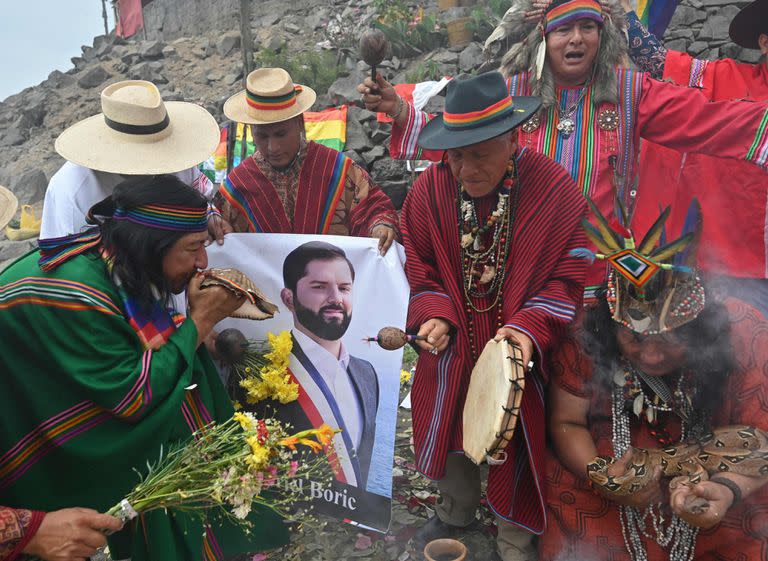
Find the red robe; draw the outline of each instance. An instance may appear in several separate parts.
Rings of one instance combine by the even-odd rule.
[[[622,533],[617,504],[595,493],[584,477],[577,477],[561,464],[553,452],[547,451],[547,497],[548,527],[539,542],[539,561],[553,561],[565,558],[594,561],[632,561],[627,551]],[[722,404],[712,417],[712,426],[749,425],[768,430],[768,325],[757,310],[737,300],[727,300],[731,326],[731,341],[736,367],[718,393],[722,396]],[[754,561],[768,559],[768,485],[763,487],[729,510],[721,522],[715,528],[700,531],[697,540],[694,561]],[[571,394],[589,400],[589,429],[599,454],[613,455],[611,399],[610,388],[594,389],[592,361],[569,339],[558,350],[553,358],[552,381]],[[661,445],[650,432],[656,430],[645,422],[632,418],[630,422],[631,444],[637,447],[657,448]],[[679,417],[663,412],[660,420],[672,438],[679,439],[681,429]],[[651,561],[669,559],[669,553],[658,546],[655,541],[641,538]]]
[[[398,223],[396,212],[390,198],[373,184],[368,174],[342,153],[310,141],[298,175],[298,185],[292,185],[295,204],[290,216],[283,204],[277,190],[253,158],[248,158],[230,172],[222,185],[220,192],[224,199],[222,215],[239,232],[322,234],[368,237],[376,224],[385,223],[396,228]]]
[[[727,102],[712,104],[693,90],[654,80],[647,74],[616,68],[618,104],[593,105],[590,86],[573,115],[576,130],[567,140],[557,132],[558,114],[554,107],[539,114],[539,125],[520,128],[520,144],[547,155],[563,166],[575,181],[579,192],[589,196],[607,218],[614,215],[614,187],[627,204],[635,193],[641,138],[675,150],[717,155],[728,159],[727,165],[736,164],[742,169],[751,168],[754,177],[761,177],[764,183],[768,181],[768,175],[755,164],[765,166],[768,160],[768,106]],[[416,140],[427,119],[426,114],[410,109],[406,127],[393,126],[390,147],[392,158],[415,159],[423,157],[437,161],[442,157],[442,152],[420,152]],[[637,194],[637,209],[632,226],[637,232],[644,232],[659,215],[658,202],[661,192],[670,197],[677,188],[676,182],[667,177],[661,182],[644,181]],[[531,95],[529,74],[523,73],[508,78],[511,95]],[[591,290],[604,282],[605,264],[597,261],[588,274],[586,296],[591,297]],[[564,109],[578,102],[579,89],[560,89],[556,91],[559,108]],[[690,204],[690,195],[686,195],[685,204],[676,205],[683,214]],[[765,202],[763,198],[758,212],[764,212]],[[701,196],[710,197],[711,190]],[[670,235],[680,231],[669,229]],[[705,222],[710,219],[705,211]]]
[[[673,205],[668,227],[670,232],[680,231],[691,199],[696,196],[701,203],[704,217],[703,242],[699,257],[701,268],[715,273],[741,277],[762,278],[768,276],[768,264],[766,260],[766,228],[768,224],[768,174],[748,163],[690,153],[681,153],[649,142],[644,144],[641,157],[640,191],[644,195],[639,199],[636,227],[640,233],[650,226],[658,212],[658,206]],[[768,102],[768,69],[765,64],[753,65],[730,60],[702,61],[680,52],[667,51],[663,77],[680,85],[698,89],[708,101],[743,100],[759,102]],[[768,156],[768,150],[765,141],[754,149],[764,164]],[[726,127],[733,129],[736,125],[729,122]],[[758,107],[766,108],[765,103],[758,103]]]
[[[509,460],[488,470],[487,501],[497,515],[539,534],[545,527],[543,489],[545,436],[543,391],[544,371],[539,362],[571,321],[581,301],[587,262],[569,257],[570,250],[585,246],[586,240],[579,223],[586,206],[567,173],[552,160],[529,150],[523,150],[518,157],[520,184],[518,202],[501,301],[501,323],[527,333],[535,345],[537,368],[528,375],[518,427],[507,450]],[[456,329],[449,347],[438,355],[420,353],[412,393],[412,411],[417,469],[434,480],[444,476],[446,454],[462,450],[462,410],[473,364],[472,353],[479,354],[498,329],[497,309],[484,313],[471,312],[464,299],[457,205],[458,185],[447,165],[433,165],[418,178],[404,204],[401,220],[406,256],[406,274],[412,289],[407,324],[413,331],[430,318],[443,318]],[[496,205],[496,193],[475,201],[481,224]],[[487,306],[491,299],[475,299],[476,307]],[[474,333],[475,348],[470,350],[470,319]]]

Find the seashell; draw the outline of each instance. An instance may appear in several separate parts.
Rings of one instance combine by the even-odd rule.
[[[648,422],[653,424],[656,418],[656,412],[654,408],[649,406],[646,410],[646,417]]]
[[[494,277],[496,273],[496,269],[495,266],[491,266],[485,265],[482,273],[479,279],[479,284],[486,284],[490,282]]]
[[[633,405],[633,411],[635,415],[639,417],[641,415],[643,407],[644,397],[642,393],[638,393],[634,400]]]
[[[626,381],[625,378],[625,374],[623,370],[618,370],[614,373],[613,380],[613,381],[615,385],[623,387],[624,386]]]
[[[474,238],[473,234],[469,233],[462,235],[461,241],[461,245],[463,248],[467,248],[470,244],[472,244]]]
[[[270,302],[260,290],[242,271],[232,268],[210,269],[202,272],[205,277],[201,283],[201,290],[213,286],[221,286],[237,294],[245,296],[245,301],[236,311],[232,313],[231,317],[244,319],[261,320],[272,318],[278,310],[277,306]]]

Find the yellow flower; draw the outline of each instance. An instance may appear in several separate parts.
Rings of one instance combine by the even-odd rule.
[[[327,446],[331,444],[334,435],[336,431],[326,424],[323,424],[315,431],[315,435],[317,439],[323,446]]]
[[[253,430],[253,423],[252,419],[248,416],[240,412],[236,412],[233,416],[234,420],[238,422],[241,426],[243,430]]]
[[[240,382],[241,387],[246,390],[246,401],[251,404],[261,401],[269,396],[268,386],[259,380],[252,378],[248,378]]]
[[[270,332],[267,336],[271,351],[263,356],[270,362],[265,369],[274,369],[282,373],[287,369],[289,362],[289,358],[292,348],[292,341],[290,332],[284,331],[277,335]]]
[[[281,404],[287,404],[297,400],[299,395],[299,385],[294,383],[290,382],[289,383],[285,383],[282,387],[278,388],[274,395]]]
[[[290,375],[284,373],[273,369],[270,369],[262,372],[262,380],[267,389],[269,396],[270,397],[279,401],[283,404],[289,403],[298,399],[298,384],[292,382]]]
[[[235,400],[233,403],[233,407],[235,411],[240,411],[242,408],[242,406],[239,401]]]
[[[257,436],[252,436],[245,439],[250,448],[252,453],[245,459],[250,468],[254,470],[259,470],[266,467],[270,454],[269,449],[263,446],[259,441]]]
[[[400,377],[400,383],[401,385],[405,384],[411,380],[411,376],[412,376],[410,372],[405,370],[401,370]]]

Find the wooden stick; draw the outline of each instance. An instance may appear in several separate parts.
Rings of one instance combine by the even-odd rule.
[[[108,20],[106,4],[106,0],[101,0],[102,6],[102,15],[104,23],[105,35],[109,34],[108,24]]]
[[[251,17],[250,0],[240,0],[240,20],[241,42],[241,47],[243,59],[243,84],[246,84],[247,77],[253,68],[253,58],[252,54],[253,46],[253,42],[251,36]]]

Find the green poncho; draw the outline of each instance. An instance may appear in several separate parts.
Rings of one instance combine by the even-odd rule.
[[[133,469],[146,470],[145,463],[157,459],[161,445],[190,438],[191,432],[210,420],[224,420],[234,413],[210,357],[204,349],[196,350],[197,330],[192,320],[185,320],[159,350],[145,350],[123,314],[122,301],[102,259],[94,251],[77,256],[49,273],[42,273],[37,264],[39,253],[34,251],[0,274],[0,368],[3,382],[0,398],[3,421],[0,433],[0,505],[48,511],[77,506],[105,511],[116,503],[139,481]],[[154,512],[131,522],[114,543],[116,558],[131,556],[133,561],[218,560],[238,553],[273,548],[287,542],[287,531],[276,514],[261,508],[252,519],[255,525],[250,537],[229,524],[212,521],[209,529],[184,514]],[[119,546],[130,541],[130,551]]]

